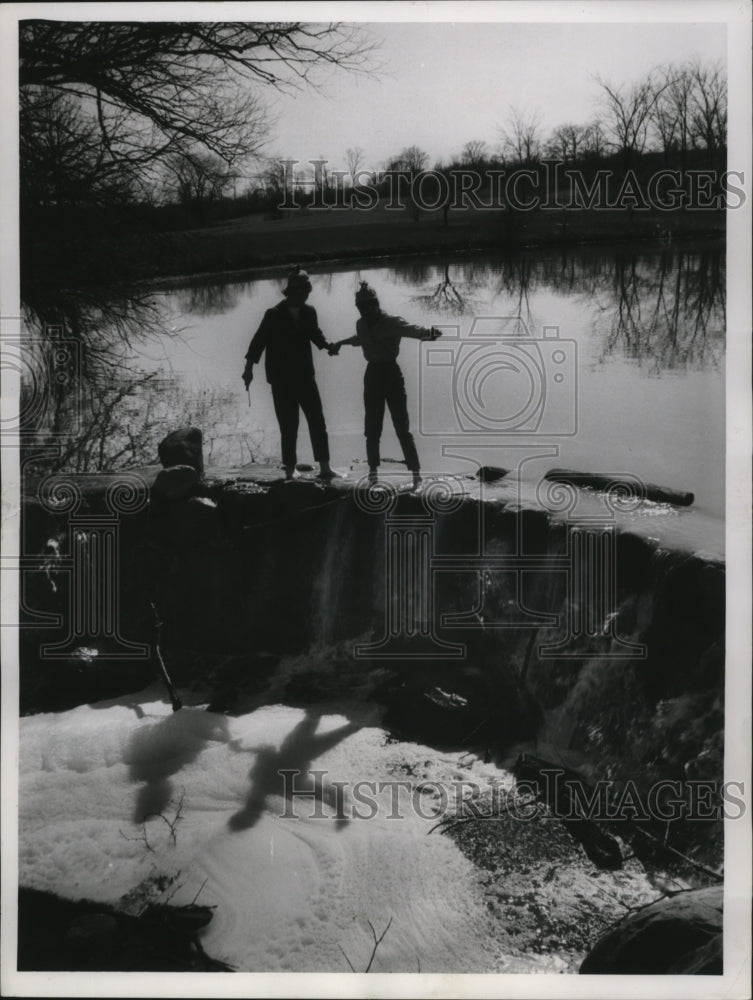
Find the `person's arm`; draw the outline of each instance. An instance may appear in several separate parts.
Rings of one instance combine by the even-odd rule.
[[[329,352],[331,356],[336,356],[342,346],[363,346],[363,340],[361,334],[361,327],[364,320],[360,319],[356,323],[356,334],[349,338],[344,339],[331,345],[330,344]]]
[[[320,350],[327,349],[331,346],[324,336],[318,325],[318,320],[316,312],[313,307],[308,307],[311,309],[312,319],[310,339],[315,346]]]
[[[441,331],[434,327],[428,328],[409,323],[401,317],[390,317],[389,324],[385,324],[384,328],[380,331],[380,335],[386,338],[398,337],[399,338],[408,338],[422,340],[434,340],[441,336]]]
[[[259,327],[256,333],[252,339],[245,357],[246,361],[243,377],[244,384],[247,389],[253,378],[253,365],[259,362],[266,347],[270,333],[272,322],[269,309],[265,314]]]
[[[353,335],[355,336],[330,344],[328,350],[331,355],[336,355],[342,346],[361,346],[361,338],[357,335]]]

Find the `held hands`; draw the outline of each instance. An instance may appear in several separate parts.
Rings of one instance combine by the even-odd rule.
[[[334,344],[329,344],[327,348],[328,354],[333,357],[338,355],[340,350],[341,344],[338,343]]]

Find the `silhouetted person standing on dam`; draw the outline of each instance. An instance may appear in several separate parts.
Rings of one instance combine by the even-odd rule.
[[[293,480],[297,461],[296,451],[300,408],[307,420],[315,460],[320,464],[320,478],[329,479],[339,475],[331,469],[327,431],[314,371],[311,342],[321,349],[331,348],[319,328],[315,309],[305,303],[312,289],[308,273],[296,267],[289,275],[283,301],[267,310],[247,352],[243,380],[247,390],[253,376],[253,365],[258,363],[266,349],[265,367],[267,379],[271,386],[275,412],[280,429],[282,458],[286,479]]]
[[[441,336],[440,330],[412,325],[400,317],[392,316],[382,312],[376,292],[364,281],[355,295],[355,302],[360,314],[356,327],[356,336],[336,343],[329,348],[330,354],[337,354],[343,345],[360,346],[368,363],[364,380],[365,431],[369,478],[375,481],[380,463],[380,442],[383,426],[385,403],[389,408],[390,414],[408,469],[413,473],[414,485],[420,483],[420,463],[413,436],[410,431],[404,378],[397,361],[401,338],[406,337],[422,340],[434,340]]]

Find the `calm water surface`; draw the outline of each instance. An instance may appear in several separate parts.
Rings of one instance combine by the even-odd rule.
[[[512,257],[416,258],[354,268],[312,268],[313,291],[310,297],[325,336],[333,342],[353,335],[358,314],[352,301],[360,280],[367,280],[378,292],[383,309],[421,325],[442,327],[445,336],[435,344],[403,340],[400,353],[412,424],[425,472],[472,471],[481,462],[515,469],[528,456],[541,471],[557,466],[587,471],[630,473],[646,481],[695,492],[697,509],[724,514],[725,414],[724,406],[725,284],[723,245],[632,251],[527,254]],[[193,284],[156,294],[171,331],[140,340],[130,363],[160,374],[180,394],[185,415],[204,429],[208,463],[237,465],[279,455],[278,431],[262,364],[257,367],[249,404],[241,379],[245,352],[265,310],[280,300],[285,275],[253,280]],[[336,359],[314,349],[316,372],[330,434],[333,463],[343,469],[364,458],[362,385],[365,362],[359,349],[344,348]],[[403,458],[387,416],[382,457]],[[304,421],[299,436],[299,462],[313,461]]]

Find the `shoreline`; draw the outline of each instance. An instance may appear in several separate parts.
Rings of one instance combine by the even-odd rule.
[[[314,274],[319,268],[331,271],[347,270],[359,264],[369,267],[403,258],[424,257],[431,256],[444,259],[471,258],[494,252],[504,255],[523,254],[544,250],[594,250],[605,246],[634,247],[643,251],[657,241],[654,236],[583,240],[575,242],[549,241],[504,248],[492,244],[473,247],[408,249],[398,248],[363,254],[359,252],[337,256],[301,256],[296,260]],[[258,264],[236,269],[171,275],[138,280],[137,285],[159,291],[182,287],[187,283],[199,283],[230,282],[246,279],[252,280],[264,277],[273,277],[291,266],[292,261],[286,260]],[[725,231],[711,230],[707,232],[694,232],[678,236],[674,242],[681,244],[722,240],[726,235]],[[662,244],[665,249],[673,244]]]
[[[252,216],[194,229],[102,236],[85,244],[74,240],[54,244],[49,241],[28,245],[22,273],[33,275],[29,288],[68,289],[96,285],[113,286],[134,285],[156,289],[174,287],[190,281],[205,282],[252,278],[297,264],[312,268],[421,256],[471,256],[491,252],[510,255],[550,249],[565,252],[609,246],[669,247],[694,241],[716,241],[726,237],[724,212],[663,213],[652,211],[631,216],[625,211],[576,210],[551,216],[540,213],[509,215],[481,211],[455,218],[446,227],[435,213],[416,222],[408,217],[374,213],[365,220],[363,213],[332,219],[303,214],[298,217],[273,220]]]

